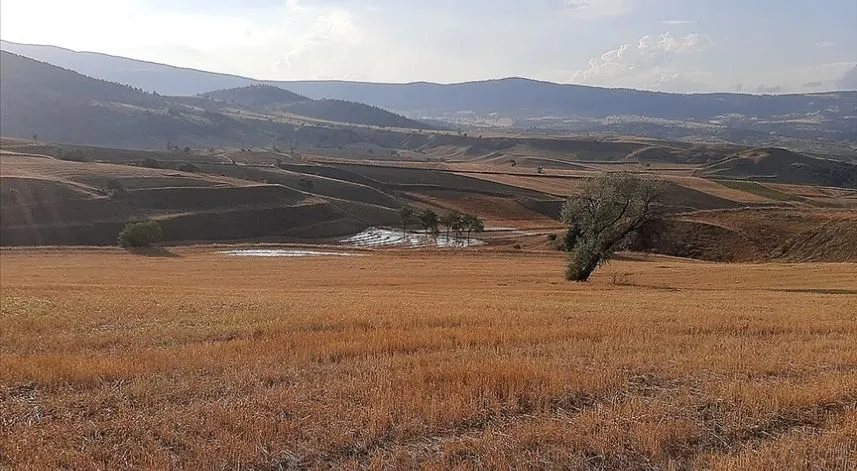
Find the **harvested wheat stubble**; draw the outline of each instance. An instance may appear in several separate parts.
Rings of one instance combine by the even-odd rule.
[[[857,264],[706,264],[662,258],[610,263],[586,286],[562,281],[562,255],[403,252],[351,257],[266,258],[225,256],[216,249],[172,249],[173,257],[136,257],[117,250],[2,250],[0,378],[0,467],[12,469],[100,468],[183,469],[238,468],[424,468],[761,469],[854,469],[857,435]],[[611,283],[615,273],[623,273],[624,287]]]

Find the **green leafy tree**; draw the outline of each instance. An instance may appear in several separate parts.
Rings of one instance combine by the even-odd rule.
[[[129,248],[146,248],[158,243],[163,240],[163,232],[161,226],[155,221],[142,221],[138,222],[129,222],[118,235],[118,242],[122,247]]]
[[[430,209],[426,209],[417,216],[423,229],[428,233],[436,235],[438,232],[439,225],[440,223],[440,219],[436,212]]]
[[[407,229],[410,223],[413,219],[415,215],[415,212],[413,208],[409,206],[405,206],[399,211],[400,221],[402,226],[403,234],[407,232]]]
[[[587,181],[584,185],[582,194],[568,199],[563,207],[562,218],[570,227],[566,240],[570,251],[566,274],[567,279],[580,282],[586,281],[597,268],[608,261],[628,237],[638,232],[648,223],[660,217],[662,208],[663,186],[661,182],[641,177],[628,173],[605,173]]]
[[[443,216],[440,220],[440,224],[444,226],[446,231],[446,239],[448,245],[450,238],[450,232],[455,231],[457,227],[459,227],[463,215],[457,211],[453,211]]]
[[[475,232],[479,233],[484,231],[484,221],[476,215],[467,214],[463,216],[462,221],[463,231],[466,232],[466,237],[467,245],[470,246],[471,234]]]

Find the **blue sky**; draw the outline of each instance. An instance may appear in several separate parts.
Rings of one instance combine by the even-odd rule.
[[[397,0],[81,0],[74,2],[51,0],[3,0],[0,13],[0,34],[5,40],[58,46],[113,54],[264,79],[337,79],[393,82],[424,81],[451,82],[518,76],[568,83],[686,92],[717,91],[771,92],[820,91],[857,87],[857,0],[494,0]]]

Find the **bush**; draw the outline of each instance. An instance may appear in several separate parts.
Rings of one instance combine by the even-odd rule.
[[[107,179],[106,184],[107,194],[114,194],[123,193],[125,189],[123,185],[120,180],[114,179]]]
[[[156,169],[161,169],[162,167],[159,161],[150,157],[146,157],[148,158],[143,159],[140,164],[141,166]]]
[[[90,159],[86,152],[80,149],[72,149],[68,150],[64,149],[59,149],[57,153],[57,158],[61,160],[77,162],[89,162]]]
[[[149,247],[159,242],[163,239],[163,231],[159,224],[155,221],[145,221],[141,222],[129,222],[122,231],[118,234],[118,242],[122,247],[129,248],[142,248]]]
[[[179,171],[191,173],[197,172],[199,168],[195,165],[191,163],[183,163],[178,166],[177,169]]]

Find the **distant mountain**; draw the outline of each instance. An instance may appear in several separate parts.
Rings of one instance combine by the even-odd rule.
[[[612,89],[538,81],[521,78],[502,79],[444,85],[429,83],[389,84],[331,81],[280,81],[271,83],[313,98],[336,98],[358,101],[405,112],[433,114],[464,111],[482,115],[496,113],[516,117],[543,117],[558,115],[596,118],[617,115],[633,115],[667,119],[705,119],[734,114],[749,116],[772,116],[788,114],[800,114],[819,111],[832,112],[831,108],[848,104],[852,105],[851,111],[857,111],[857,92],[843,92],[807,95],[750,95],[721,93],[713,94],[679,94],[623,89]]]
[[[212,90],[238,87],[257,82],[254,80],[237,76],[208,72],[91,52],[79,52],[53,46],[19,44],[0,40],[0,49],[78,72],[85,75],[113,82],[130,85],[150,92],[154,91],[162,95],[190,96]]]
[[[363,103],[424,121],[441,122],[464,128],[508,128],[532,131],[555,131],[620,135],[640,135],[654,138],[733,143],[750,146],[785,147],[827,155],[852,155],[857,137],[857,92],[767,96],[722,93],[689,95],[568,85],[514,78],[443,85],[430,83],[391,84],[336,81],[261,81],[248,78],[181,68],[101,54],[77,52],[50,46],[36,46],[2,42],[2,49],[75,70],[86,75],[130,85],[147,91],[156,90],[161,94],[190,96],[262,83],[279,87],[315,100],[330,99]],[[323,107],[327,114],[330,104]]]

